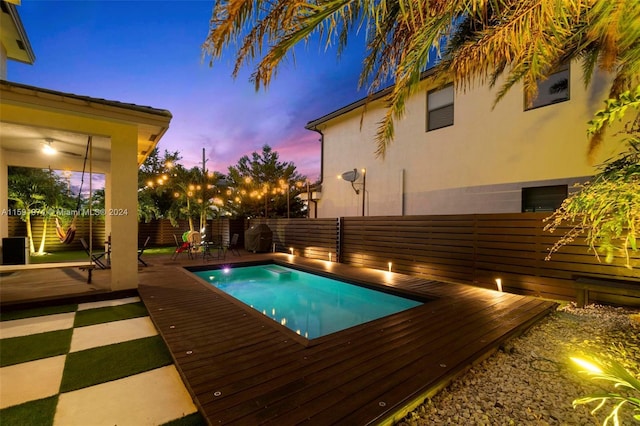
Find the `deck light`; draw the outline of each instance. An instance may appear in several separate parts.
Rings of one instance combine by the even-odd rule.
[[[503,291],[502,285],[502,281],[501,278],[498,278],[494,281],[496,281],[498,291],[501,292]]]
[[[330,252],[328,254],[329,260],[331,263],[332,259],[332,253]]]
[[[289,250],[291,255],[295,254],[294,253],[294,248],[292,247],[291,246]]]
[[[388,272],[392,272],[392,262],[388,262]]]

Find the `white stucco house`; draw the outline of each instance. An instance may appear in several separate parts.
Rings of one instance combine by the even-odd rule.
[[[166,110],[63,92],[7,81],[6,62],[11,59],[33,64],[35,57],[14,3],[1,0],[1,74],[0,85],[0,211],[8,211],[8,166],[17,166],[77,171],[83,171],[88,142],[91,138],[90,160],[86,166],[87,172],[105,174],[105,235],[111,235],[111,290],[136,288],[138,283],[137,238],[137,169],[168,129],[172,114]],[[0,214],[0,238],[8,237],[8,216]],[[57,156],[45,156],[42,152],[43,143],[51,144],[58,152]]]
[[[384,112],[384,98],[389,89],[376,93],[369,102],[363,99],[309,122],[305,128],[321,133],[322,147],[322,195],[315,203],[317,217],[499,213],[553,210],[571,191],[575,182],[583,182],[595,173],[595,166],[611,156],[620,146],[611,137],[591,160],[588,156],[587,123],[607,98],[606,75],[596,75],[588,88],[583,85],[580,63],[571,63],[539,84],[539,97],[528,108],[521,87],[516,86],[492,109],[496,90],[480,85],[462,92],[451,85],[442,88],[430,87],[424,78],[420,90],[407,101],[406,116],[395,124],[395,140],[388,146],[385,158],[376,158],[375,132]],[[358,173],[353,184],[337,177],[355,169]]]

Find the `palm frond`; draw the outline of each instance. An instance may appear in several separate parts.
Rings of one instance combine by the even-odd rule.
[[[228,47],[237,46],[233,75],[237,76],[243,66],[256,63],[251,79],[258,89],[269,85],[283,60],[293,54],[295,45],[309,41],[315,33],[328,48],[335,42],[339,56],[347,44],[353,29],[365,29],[367,39],[367,51],[359,81],[359,85],[368,85],[370,94],[392,79],[394,86],[387,100],[389,109],[380,123],[376,136],[377,154],[383,156],[394,135],[394,122],[403,117],[407,98],[419,88],[421,72],[425,70],[431,54],[435,52],[445,58],[434,68],[437,82],[454,82],[456,90],[464,91],[478,84],[501,84],[496,97],[496,103],[517,84],[522,83],[527,99],[534,99],[538,81],[545,79],[562,63],[575,58],[582,58],[584,81],[588,83],[596,67],[611,72],[614,76],[610,92],[612,98],[640,78],[640,2],[633,0],[338,0],[215,0],[208,36],[203,46],[204,55],[211,55],[211,63],[222,56]]]

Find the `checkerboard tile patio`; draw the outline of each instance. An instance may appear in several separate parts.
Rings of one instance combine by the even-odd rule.
[[[137,346],[151,343],[163,346],[155,328],[148,316],[140,316],[84,326],[73,326],[78,312],[91,314],[90,310],[103,310],[102,314],[119,316],[123,305],[140,303],[140,298],[131,298],[82,304],[78,305],[75,312],[48,315],[5,321],[0,321],[0,356],[13,359],[15,363],[3,362],[4,367],[0,368],[0,424],[4,424],[3,417],[15,419],[14,414],[21,404],[29,411],[33,408],[55,404],[55,414],[51,413],[50,424],[71,425],[158,425],[196,413],[196,408],[170,359],[162,365],[150,364],[147,370],[114,379],[109,376],[104,365],[96,365],[89,385],[66,392],[61,392],[65,376],[82,376],[85,372],[69,371],[80,365],[89,366],[96,350],[109,346],[115,349],[121,347],[134,354]],[[69,349],[64,353],[32,360],[28,354],[19,354],[4,352],[37,347],[51,337],[68,341],[60,342],[60,347]],[[104,311],[111,309],[115,312]]]

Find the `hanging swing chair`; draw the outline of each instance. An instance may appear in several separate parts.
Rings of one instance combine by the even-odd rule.
[[[56,227],[56,233],[60,242],[64,244],[70,244],[73,242],[76,232],[76,222],[78,214],[81,204],[81,197],[88,154],[91,139],[89,138],[86,149],[84,160],[82,173],[81,178],[81,183],[78,196],[77,203],[73,218],[70,224],[66,230],[62,227],[59,221],[58,217],[55,217]]]

